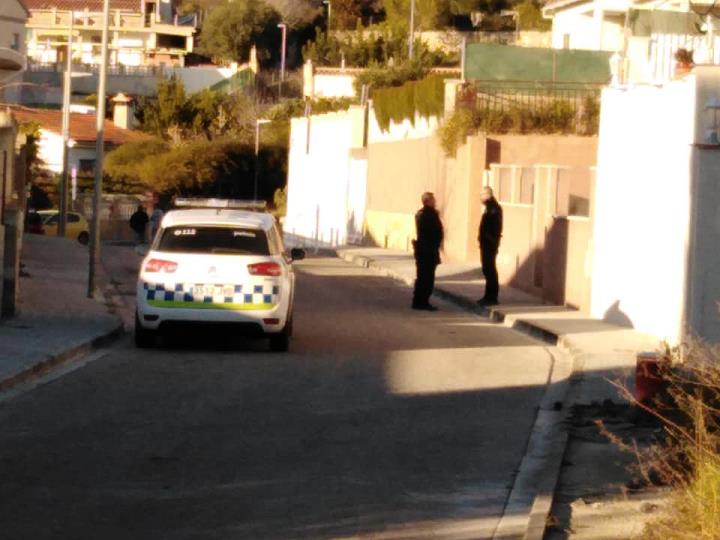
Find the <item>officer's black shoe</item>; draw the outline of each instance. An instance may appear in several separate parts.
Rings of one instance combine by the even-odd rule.
[[[489,307],[490,306],[495,306],[499,304],[498,300],[496,299],[489,299],[483,298],[477,301],[477,303],[481,306]]]
[[[413,304],[412,307],[413,310],[428,311],[433,312],[438,311],[438,308],[429,304],[425,305],[419,305]]]

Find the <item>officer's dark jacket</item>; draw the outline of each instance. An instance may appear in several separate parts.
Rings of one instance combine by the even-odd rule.
[[[499,247],[503,229],[503,210],[494,197],[487,201],[485,211],[482,217],[479,231],[478,240],[482,248],[488,250],[497,250]]]
[[[415,214],[417,239],[414,243],[416,259],[439,264],[440,260],[439,252],[444,236],[443,227],[437,209],[425,206]]]

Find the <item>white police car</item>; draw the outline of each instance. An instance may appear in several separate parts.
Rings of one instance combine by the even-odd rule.
[[[171,327],[189,327],[189,331],[204,325],[228,324],[234,330],[250,334],[269,337],[271,349],[275,351],[287,351],[292,330],[295,279],[291,263],[304,258],[305,253],[298,249],[292,250],[290,257],[286,256],[281,235],[273,216],[262,211],[260,206],[238,201],[216,200],[186,200],[175,200],[176,207],[189,207],[168,212],[140,268],[137,289],[137,306],[135,326],[135,340],[138,347],[152,347],[157,331]]]

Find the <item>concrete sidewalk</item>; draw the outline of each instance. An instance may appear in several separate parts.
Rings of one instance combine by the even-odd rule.
[[[501,286],[501,305],[491,308],[480,307],[476,302],[484,294],[484,282],[479,264],[448,263],[438,266],[435,294],[448,301],[503,324],[532,335],[560,348],[571,356],[574,365],[572,398],[570,404],[619,399],[618,392],[607,380],[620,380],[633,384],[636,352],[657,350],[662,345],[658,338],[627,328],[590,318],[574,309],[545,304],[539,299],[524,292]],[[375,248],[351,248],[337,249],[338,256],[348,261],[377,271],[412,286],[416,277],[413,256],[406,252]]]
[[[7,389],[68,360],[88,352],[94,347],[122,332],[122,324],[119,318],[109,313],[101,294],[96,300],[86,298],[88,255],[87,248],[72,240],[34,235],[26,235],[23,239],[23,276],[20,281],[20,302],[18,317],[0,321],[0,390]]]

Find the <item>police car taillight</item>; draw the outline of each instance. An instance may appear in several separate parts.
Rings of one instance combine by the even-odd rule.
[[[282,270],[281,266],[277,263],[273,262],[267,262],[265,263],[259,263],[248,265],[248,271],[250,275],[257,276],[263,276],[278,277],[282,275]]]
[[[177,263],[170,261],[158,259],[152,259],[147,262],[145,266],[144,271],[148,273],[157,273],[161,272],[170,273],[174,273],[177,269]]]

